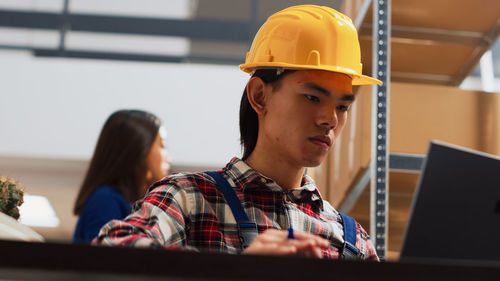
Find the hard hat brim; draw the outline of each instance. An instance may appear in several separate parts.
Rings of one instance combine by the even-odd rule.
[[[348,75],[352,78],[352,85],[370,85],[374,84],[381,85],[384,83],[377,79],[364,75],[356,73],[356,71],[336,66],[337,67],[326,66],[318,65],[320,66],[306,65],[307,66],[294,65],[283,63],[270,62],[270,63],[247,64],[243,64],[239,65],[240,69],[245,72],[250,73],[255,70],[258,69],[280,68],[292,70],[321,70],[334,72],[338,73],[342,73]]]

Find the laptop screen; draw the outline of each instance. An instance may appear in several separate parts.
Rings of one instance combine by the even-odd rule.
[[[500,157],[495,156],[439,142],[434,141],[430,144],[425,163],[416,189],[400,256],[400,260],[438,259],[472,261],[500,261]]]

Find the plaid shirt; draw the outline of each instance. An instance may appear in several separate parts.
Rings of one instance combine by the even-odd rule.
[[[213,251],[231,253],[240,253],[242,249],[238,234],[237,224],[223,195],[212,178],[204,173],[182,173],[167,177],[153,185],[145,198],[136,203],[134,212],[122,221],[114,220],[106,224],[101,230],[98,237],[92,244],[176,248],[189,249],[199,251]],[[256,223],[259,233],[269,228],[286,229],[291,225],[295,231],[305,231],[316,234],[331,241],[331,246],[323,251],[324,257],[337,258],[344,242],[342,222],[339,213],[327,202],[323,200],[313,180],[308,176],[303,177],[302,186],[294,189],[284,190],[272,180],[260,174],[238,158],[233,158],[221,172],[237,194],[250,220]],[[378,260],[375,250],[364,229],[356,222],[357,235],[356,244],[362,259]]]

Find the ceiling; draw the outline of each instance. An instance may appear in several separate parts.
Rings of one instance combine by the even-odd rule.
[[[7,34],[0,37],[0,49],[31,51],[35,56],[48,57],[69,57],[73,58],[180,63],[186,62],[236,65],[242,63],[255,33],[269,15],[288,6],[304,3],[303,1],[283,0],[264,1],[260,0],[214,0],[206,1],[182,0],[171,2],[152,0],[139,4],[133,1],[128,1],[129,7],[116,0],[109,0],[104,3],[97,1],[60,1],[59,6],[52,4],[45,8],[35,4],[15,5],[7,5],[0,3],[0,35]],[[314,0],[307,3],[329,6],[340,10],[341,0]],[[37,34],[27,36],[40,38],[21,43],[15,41],[10,43],[8,38],[21,37],[33,32]],[[115,2],[114,10],[107,2]]]

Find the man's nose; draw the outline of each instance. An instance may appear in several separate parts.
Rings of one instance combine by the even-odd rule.
[[[321,111],[318,118],[318,125],[325,127],[329,129],[333,129],[337,126],[338,122],[337,110],[335,105],[328,105],[321,109]]]

